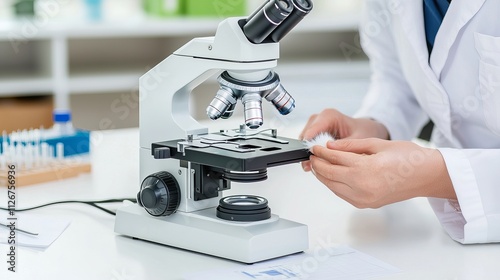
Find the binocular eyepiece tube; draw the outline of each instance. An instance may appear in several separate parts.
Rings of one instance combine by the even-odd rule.
[[[290,32],[312,9],[313,5],[311,0],[269,0],[252,14],[247,18],[246,22],[243,26],[243,31],[248,40],[256,44],[271,42],[277,43]]]

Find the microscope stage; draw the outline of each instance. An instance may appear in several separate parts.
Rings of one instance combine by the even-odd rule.
[[[262,137],[248,138],[236,137],[228,138],[220,134],[209,134],[208,136],[198,139],[189,142],[183,139],[152,143],[152,154],[155,155],[155,150],[168,148],[169,152],[169,158],[172,158],[224,169],[224,170],[245,172],[247,171],[264,170],[270,167],[309,160],[309,154],[302,141],[281,137]],[[180,149],[184,148],[184,154]]]

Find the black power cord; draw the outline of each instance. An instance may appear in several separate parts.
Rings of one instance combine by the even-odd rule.
[[[0,207],[0,210],[4,210],[6,211],[13,210],[17,212],[27,211],[36,209],[53,205],[59,204],[76,203],[80,203],[95,207],[107,213],[112,215],[116,215],[116,213],[98,205],[97,204],[113,203],[122,202],[125,200],[128,200],[132,202],[136,203],[136,199],[134,198],[124,198],[120,199],[112,199],[96,201],[81,201],[75,200],[63,201],[59,201],[45,204],[27,208],[19,209],[11,209]]]

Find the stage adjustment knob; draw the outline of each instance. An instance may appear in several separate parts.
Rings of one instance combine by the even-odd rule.
[[[171,174],[163,171],[149,175],[142,181],[141,188],[138,194],[138,202],[148,213],[154,216],[165,216],[170,215],[176,211],[180,202],[180,190],[177,182]]]

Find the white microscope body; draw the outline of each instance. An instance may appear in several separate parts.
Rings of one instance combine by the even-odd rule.
[[[164,160],[153,157],[152,143],[168,140],[192,140],[209,135],[209,130],[192,118],[189,112],[190,92],[208,78],[226,71],[235,79],[252,82],[257,82],[266,78],[277,64],[279,53],[279,43],[256,44],[249,42],[241,27],[241,18],[230,18],[221,22],[214,37],[195,38],[168,57],[140,78],[140,177],[142,181],[150,174],[167,171],[176,182],[178,188],[173,194],[179,198],[171,214],[165,216],[145,211],[141,203],[123,207],[116,212],[115,232],[120,234],[197,252],[247,263],[253,263],[299,252],[308,248],[308,233],[306,225],[283,219],[272,213],[269,218],[258,221],[232,221],[219,218],[216,214],[216,209],[222,197],[220,187],[214,197],[200,200],[195,199],[195,171],[192,160],[179,160],[166,156]],[[144,205],[149,198],[154,201],[146,203],[158,205],[165,202],[165,192],[161,198],[160,190],[156,189],[150,196],[144,191],[142,201]],[[179,158],[197,148],[183,148],[166,150]],[[295,162],[307,159],[302,156],[289,161]]]

